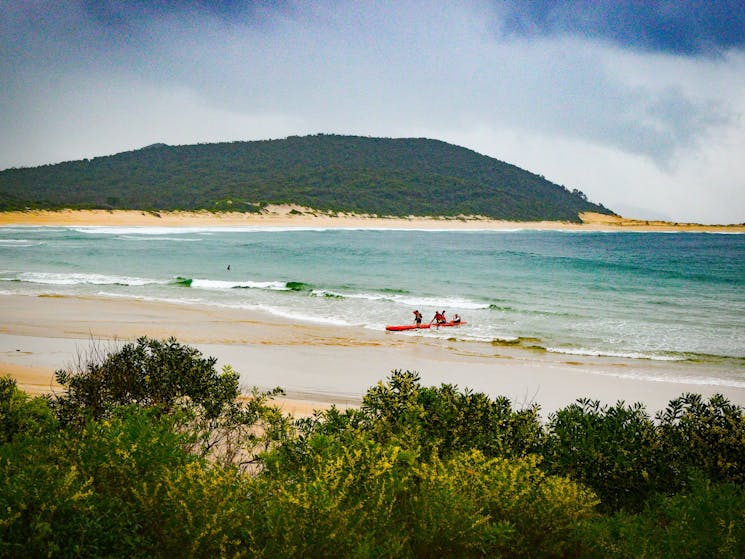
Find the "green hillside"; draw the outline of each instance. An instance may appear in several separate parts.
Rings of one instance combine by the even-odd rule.
[[[323,210],[398,216],[412,215],[425,216],[483,215],[493,218],[515,220],[557,220],[578,221],[579,211],[612,212],[588,201],[583,194],[552,183],[535,174],[467,149],[431,139],[391,139],[330,135],[317,135],[276,140],[172,146],[158,144],[134,151],[108,156],[30,168],[11,169],[0,171],[0,210],[78,208],[165,210],[259,211],[264,204],[291,203]]]

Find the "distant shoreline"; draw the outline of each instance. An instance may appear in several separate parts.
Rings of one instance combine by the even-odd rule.
[[[288,205],[284,206],[269,206],[259,213],[187,211],[97,210],[37,210],[0,212],[0,226],[131,226],[154,227],[258,227],[394,229],[501,230],[525,229],[540,230],[670,232],[745,233],[745,224],[729,225],[711,225],[638,220],[587,212],[580,214],[583,223],[552,221],[535,221],[525,222],[497,220],[476,216],[438,217],[384,217],[341,213],[336,214]]]

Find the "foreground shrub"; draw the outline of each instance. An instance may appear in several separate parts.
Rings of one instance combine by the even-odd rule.
[[[662,454],[660,461],[666,468],[665,475],[669,482],[668,492],[677,491],[685,487],[693,472],[703,472],[708,479],[718,482],[745,484],[745,410],[741,407],[731,403],[723,395],[714,395],[707,401],[697,394],[685,394],[671,401],[665,410],[657,414],[662,445]]]
[[[167,414],[180,403],[187,401],[203,408],[206,414],[213,417],[219,415],[225,404],[233,402],[238,395],[238,374],[231,370],[218,374],[215,369],[216,357],[204,358],[197,349],[180,344],[173,338],[164,341],[141,337],[134,343],[127,343],[117,351],[108,352],[93,348],[92,356],[73,367],[58,370],[55,374],[57,382],[65,388],[65,393],[53,400],[60,419],[66,422],[76,421],[85,415],[95,418],[102,418],[114,407],[134,404],[144,407],[157,407]]]
[[[544,449],[544,457],[549,471],[567,476],[592,488],[599,495],[604,510],[639,510],[643,504],[657,489],[659,462],[659,442],[656,427],[641,404],[627,406],[620,402],[613,407],[601,406],[597,400],[581,399],[576,403],[559,410],[549,418],[547,429],[548,433]]]
[[[133,405],[150,409],[159,414],[172,415],[175,419],[174,428],[189,435],[189,450],[199,456],[208,457],[222,464],[236,464],[247,469],[255,464],[259,453],[268,449],[272,443],[287,436],[290,424],[276,406],[269,405],[269,400],[282,392],[279,388],[263,392],[255,389],[246,397],[241,397],[238,384],[239,374],[227,365],[219,374],[215,369],[216,357],[204,358],[197,349],[178,343],[175,339],[159,340],[143,337],[116,350],[105,351],[95,345],[87,358],[81,359],[77,366],[56,371],[56,379],[66,390],[51,401],[56,414],[63,426],[75,428],[85,423],[88,418],[99,419],[110,417],[119,407]]]
[[[184,436],[174,431],[171,418],[156,415],[151,409],[122,408],[105,420],[87,422],[80,431],[62,431],[43,437],[28,437],[0,446],[0,556],[88,556],[167,557],[181,556],[186,549],[205,556],[218,556],[236,539],[226,533],[236,526],[225,501],[238,501],[234,472],[209,465],[184,451]]]
[[[614,406],[600,406],[598,401],[583,399],[558,411],[549,418],[543,454],[546,467],[552,472],[566,475],[593,488],[602,500],[602,508],[606,511],[640,511],[648,500],[658,494],[670,495],[687,490],[689,480],[699,472],[712,482],[743,484],[745,480],[745,411],[720,395],[712,396],[707,403],[700,395],[688,394],[674,400],[652,420],[641,404],[627,405],[620,402]]]
[[[250,532],[247,536],[251,550],[261,557],[403,557],[406,544],[405,531],[402,527],[398,496],[408,489],[416,457],[402,452],[400,448],[385,448],[367,439],[341,441],[316,436],[310,443],[306,465],[299,469],[290,469],[281,461],[266,456],[266,470],[256,481],[254,496],[250,508],[254,514],[249,522]]]
[[[19,437],[40,435],[55,430],[57,425],[53,414],[46,399],[41,397],[31,398],[24,392],[18,389],[16,381],[9,376],[0,377],[0,444],[8,443]]]
[[[697,477],[692,480],[690,492],[682,493],[672,497],[658,497],[650,502],[641,513],[634,515],[622,512],[610,517],[599,517],[584,524],[577,536],[583,541],[584,555],[588,559],[598,557],[624,559],[634,559],[642,557],[651,559],[684,558],[696,559],[703,557],[727,559],[739,559],[745,556],[745,491],[743,487],[730,484],[716,485]]]
[[[363,432],[382,444],[391,443],[421,451],[425,456],[435,452],[443,459],[456,453],[477,449],[489,456],[522,456],[536,452],[541,446],[542,432],[536,406],[526,410],[514,410],[508,398],[500,397],[493,400],[485,394],[460,389],[447,383],[437,387],[421,387],[419,373],[395,370],[386,381],[371,387],[363,397],[361,408],[340,413],[335,409],[319,414],[312,420],[299,423],[301,439],[312,433],[320,433],[335,436],[349,430]]]
[[[348,434],[343,439],[317,435],[308,441],[306,459],[301,469],[289,468],[280,453],[267,458],[267,469],[257,480],[256,500],[248,507],[253,513],[251,520],[252,553],[267,557],[477,557],[490,556],[513,557],[561,557],[567,552],[570,531],[576,520],[591,516],[596,500],[591,492],[564,478],[547,475],[540,471],[535,458],[516,459],[488,458],[478,451],[456,454],[444,461],[434,456],[428,460],[397,445],[381,445],[364,435],[354,437]]]
[[[412,528],[415,556],[447,556],[447,543],[453,533],[443,521],[462,517],[473,525],[465,546],[471,556],[526,557],[565,557],[572,550],[570,534],[577,521],[594,516],[594,508],[598,501],[591,491],[563,477],[547,475],[538,466],[538,459],[534,457],[512,459],[500,458],[486,458],[480,451],[471,451],[444,462],[437,461],[420,469],[421,480],[412,513],[417,523]]]
[[[342,412],[334,408],[291,425],[268,401],[275,392],[254,391],[246,399],[237,399],[237,374],[228,366],[218,375],[212,360],[173,341],[159,342],[144,338],[122,350],[91,359],[77,370],[58,373],[69,392],[53,399],[29,398],[9,379],[0,379],[0,556],[262,557],[745,557],[744,489],[745,425],[742,409],[718,395],[706,402],[696,395],[683,395],[652,421],[641,405],[607,407],[586,399],[556,412],[543,427],[538,420],[536,407],[516,412],[508,400],[447,386],[421,387],[417,373],[397,371],[367,392],[361,408]],[[265,468],[251,466],[259,457]]]

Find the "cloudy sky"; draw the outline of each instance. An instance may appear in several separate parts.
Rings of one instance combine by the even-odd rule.
[[[279,138],[320,132],[391,137],[427,137],[447,141],[526,168],[564,186],[583,190],[592,199],[626,216],[717,223],[745,223],[745,3],[740,0],[621,1],[499,0],[439,2],[223,1],[0,0],[0,169],[105,155],[161,142],[171,144]]]

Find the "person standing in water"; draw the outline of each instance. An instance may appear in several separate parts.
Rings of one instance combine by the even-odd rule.
[[[445,317],[445,311],[443,310],[442,312],[438,311],[436,311],[434,316],[430,323],[430,324],[435,323],[439,325],[442,324],[446,323],[447,321]]]
[[[422,318],[422,314],[417,310],[413,311],[415,322],[418,327],[421,326]]]

